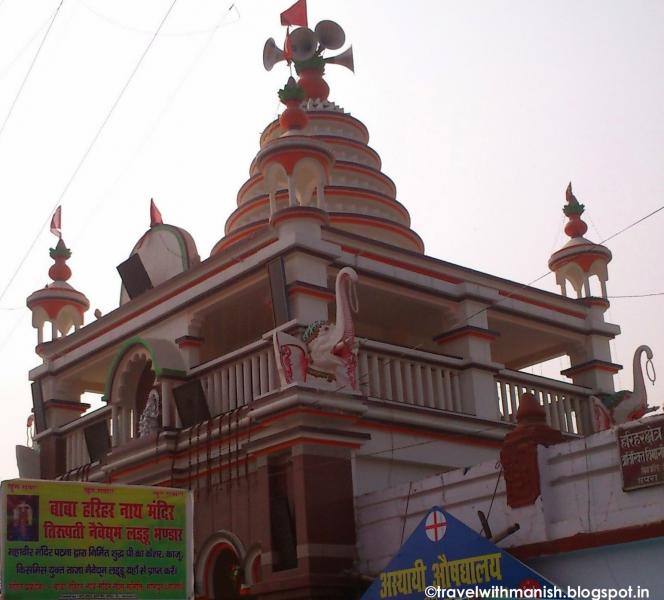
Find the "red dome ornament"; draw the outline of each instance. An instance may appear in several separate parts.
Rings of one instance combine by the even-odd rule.
[[[330,92],[329,86],[323,78],[325,70],[325,60],[319,55],[315,55],[307,60],[293,63],[299,76],[298,84],[304,89],[305,99],[319,100],[323,102],[327,100]]]
[[[286,85],[278,93],[281,102],[286,105],[286,110],[280,115],[279,122],[282,128],[288,131],[295,129],[304,129],[309,121],[305,111],[300,107],[305,95],[304,89],[295,82],[294,77],[290,77]]]
[[[50,278],[54,281],[67,281],[71,276],[71,269],[67,266],[66,262],[71,256],[71,251],[66,246],[63,240],[60,238],[55,248],[50,249],[50,257],[54,260],[54,264],[50,268],[48,272]]]
[[[37,352],[41,353],[43,349],[43,327],[49,321],[52,325],[52,340],[65,335],[73,328],[77,330],[84,325],[84,313],[89,309],[89,302],[85,295],[71,286],[67,281],[73,273],[66,263],[71,256],[71,252],[60,237],[55,248],[50,248],[50,256],[54,261],[48,272],[52,281],[43,288],[32,293],[27,299],[27,305],[32,313],[32,322],[38,333],[38,341]]]
[[[581,216],[585,210],[584,204],[580,204],[572,192],[572,184],[570,182],[566,190],[566,198],[567,204],[563,209],[564,214],[568,217],[569,221],[565,226],[564,230],[567,235],[572,238],[582,237],[587,232],[588,226],[581,218]]]

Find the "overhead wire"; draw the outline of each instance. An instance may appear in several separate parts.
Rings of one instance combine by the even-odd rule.
[[[58,15],[63,4],[64,0],[60,0],[58,5],[52,16],[47,29],[41,41],[24,77],[6,115],[0,128],[0,139],[13,113],[15,108],[35,65],[43,47],[51,31],[56,18]]]
[[[514,296],[520,291],[543,279],[554,272],[549,269],[547,272],[534,279],[527,283],[519,285],[516,290],[505,294],[502,298],[489,304],[481,309],[465,318],[465,323],[467,323],[473,318],[506,301]],[[626,226],[600,242],[598,245],[604,244],[605,242],[618,236],[655,215],[664,209],[664,204],[662,206]],[[389,365],[396,360],[399,360],[404,357],[407,351],[418,350],[422,348],[430,340],[425,340],[419,344],[410,346],[404,349],[402,353],[386,361],[384,365]],[[358,382],[362,385],[368,383],[369,372],[367,372],[358,376]],[[335,388],[334,393],[341,390],[346,386],[342,385]],[[455,322],[455,327],[459,324]]]
[[[239,11],[236,6],[236,3],[232,3],[224,12],[214,27],[210,30],[207,38],[197,53],[184,71],[183,75],[178,83],[167,98],[158,114],[146,131],[132,155],[116,178],[106,191],[100,196],[97,202],[95,202],[84,223],[82,229],[86,230],[88,224],[98,211],[106,197],[115,187],[119,183],[138,156],[145,147],[156,131],[164,116],[168,111],[187,81],[197,64],[208,49],[213,40],[216,33],[222,28],[231,24],[225,21],[232,10],[236,10],[239,16]]]
[[[91,6],[83,0],[82,4],[87,10],[101,20],[105,21],[112,26],[134,33],[144,35],[152,32],[151,31],[123,23],[114,18],[104,14]],[[206,29],[190,30],[180,32],[173,32],[164,34],[165,36],[178,37],[188,37],[198,35],[203,35],[207,33],[213,33],[217,31],[218,27],[214,27]],[[240,20],[241,14],[233,2],[229,7],[227,12],[234,10]]]
[[[529,282],[521,285],[515,290],[506,294],[500,299],[492,303],[467,317],[466,316],[465,322],[467,323],[473,318],[485,312],[490,308],[502,303],[510,299],[521,290],[531,286],[554,272],[549,269],[543,274]],[[633,222],[599,242],[597,245],[601,245],[605,243],[627,231],[663,210],[664,210],[664,204],[658,208]]]
[[[610,299],[633,298],[641,298],[659,296],[664,296],[664,292],[655,292],[653,293],[638,294],[628,295],[611,295],[607,297]]]
[[[6,64],[0,68],[0,79],[4,78],[6,75],[20,59],[38,36],[40,32],[47,24],[51,19],[50,14],[34,31],[29,38]]]
[[[0,301],[2,300],[17,276],[37,242],[42,231],[50,221],[53,212],[62,201],[102,133],[141,65],[178,0],[172,1],[150,40],[111,106],[66,184],[44,220],[39,227],[27,250],[23,256],[0,294]]]

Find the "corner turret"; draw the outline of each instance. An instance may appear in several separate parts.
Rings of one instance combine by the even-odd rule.
[[[37,329],[38,345],[36,351],[40,355],[40,347],[44,342],[44,336],[43,327],[46,322],[50,322],[52,326],[51,341],[68,334],[72,327],[75,331],[82,327],[84,320],[84,314],[89,308],[89,302],[86,296],[67,283],[72,273],[70,267],[66,264],[71,255],[71,251],[66,245],[60,236],[55,248],[50,249],[50,256],[54,261],[48,272],[52,281],[43,288],[32,293],[27,299],[27,305],[32,313],[32,325]]]
[[[556,281],[560,286],[563,295],[567,296],[567,281],[571,284],[579,299],[608,308],[609,304],[606,286],[608,279],[608,271],[607,266],[612,258],[611,250],[600,244],[596,244],[584,237],[588,228],[581,216],[585,211],[585,206],[578,202],[572,191],[572,185],[570,181],[566,191],[566,204],[562,210],[568,219],[564,231],[571,238],[563,247],[552,254],[549,260],[549,267],[556,275]],[[591,280],[593,276],[597,277],[600,287],[600,298],[591,292]]]

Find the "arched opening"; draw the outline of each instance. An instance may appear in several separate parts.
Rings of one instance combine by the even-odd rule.
[[[295,165],[292,176],[293,185],[297,201],[299,204],[304,206],[315,205],[324,210],[324,189],[327,179],[325,170],[319,162],[310,158],[304,158]],[[311,200],[314,190],[318,190],[318,196],[315,203]]]
[[[195,570],[197,597],[208,599],[233,599],[241,597],[241,589],[244,578],[243,566],[246,553],[240,539],[230,531],[221,530],[212,534],[203,545],[196,560]]]
[[[239,571],[239,562],[236,554],[229,548],[224,548],[217,554],[212,571],[212,586],[213,598],[216,600],[235,600],[240,598],[241,579]]]
[[[112,387],[111,402],[114,408],[113,417],[114,444],[122,444],[139,437],[139,424],[141,415],[146,405],[149,393],[154,384],[156,376],[151,356],[145,348],[137,345],[124,355],[118,366]]]

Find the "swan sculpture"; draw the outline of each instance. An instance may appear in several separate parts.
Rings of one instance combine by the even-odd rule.
[[[634,391],[623,390],[610,394],[594,394],[591,398],[595,431],[601,431],[642,417],[650,410],[647,404],[647,394],[641,364],[641,357],[645,352],[648,362],[653,359],[653,351],[646,345],[641,345],[636,349],[633,360],[633,371]]]
[[[276,332],[273,338],[279,373],[283,385],[294,382],[305,382],[314,378],[317,384],[341,390],[358,390],[357,371],[357,343],[355,338],[352,314],[358,310],[356,298],[354,291],[358,276],[354,269],[345,266],[337,274],[335,286],[336,310],[336,322],[324,321],[316,321],[308,326],[302,334],[301,340],[283,332]]]

